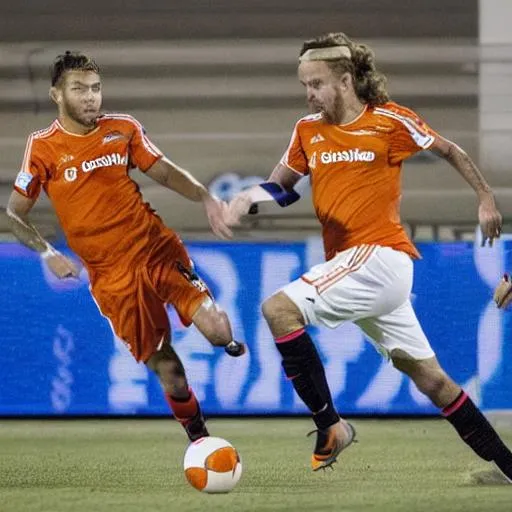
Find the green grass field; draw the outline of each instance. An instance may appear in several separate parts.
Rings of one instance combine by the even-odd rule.
[[[0,512],[73,512],[242,511],[374,511],[433,512],[512,511],[512,486],[482,486],[470,484],[469,471],[487,468],[458,438],[447,423],[441,420],[355,420],[359,441],[342,454],[335,470],[315,473],[308,468],[313,439],[304,436],[313,426],[308,419],[249,419],[214,419],[209,422],[211,434],[229,439],[240,451],[244,467],[242,479],[234,491],[226,495],[207,495],[199,493],[187,484],[182,470],[185,436],[176,422],[168,420],[5,421],[0,423]],[[512,431],[501,431],[505,440],[512,445]]]

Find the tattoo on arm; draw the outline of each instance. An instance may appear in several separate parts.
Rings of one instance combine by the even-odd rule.
[[[459,173],[474,190],[478,193],[490,192],[490,187],[481,172],[473,161],[466,152],[454,144],[450,144],[447,152],[442,155]]]
[[[38,252],[43,252],[47,250],[49,246],[48,242],[43,238],[32,223],[25,218],[20,217],[14,212],[8,208],[6,212],[9,220],[11,231],[22,244]]]

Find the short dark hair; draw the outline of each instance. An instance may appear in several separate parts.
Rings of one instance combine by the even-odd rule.
[[[92,58],[80,52],[73,52],[68,50],[63,54],[57,56],[50,69],[51,79],[51,85],[56,86],[59,82],[66,71],[70,70],[89,71],[99,73],[100,71],[99,67]]]
[[[332,71],[340,75],[346,72],[350,72],[353,76],[355,91],[360,100],[372,106],[383,104],[389,101],[389,96],[386,90],[386,77],[376,69],[373,51],[367,45],[354,43],[348,36],[341,32],[337,33],[330,33],[305,41],[300,52],[300,57],[309,49],[327,48],[339,46],[345,46],[351,51],[351,58],[341,58],[337,60],[327,60],[326,62]]]

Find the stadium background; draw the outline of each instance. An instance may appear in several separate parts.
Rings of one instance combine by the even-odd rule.
[[[373,47],[394,99],[418,111],[436,130],[463,146],[480,165],[495,190],[504,216],[506,237],[491,249],[478,247],[475,195],[453,169],[428,153],[416,156],[404,165],[402,218],[424,257],[415,263],[414,307],[444,366],[484,409],[508,445],[512,445],[512,312],[499,312],[491,301],[493,288],[505,270],[512,270],[512,143],[512,2],[508,0],[293,0],[176,0],[44,1],[0,2],[0,317],[2,329],[0,361],[0,512],[108,512],[236,510],[265,511],[354,510],[376,512],[473,512],[510,510],[510,488],[483,488],[469,475],[489,467],[471,452],[410,383],[381,358],[355,327],[348,325],[334,331],[313,329],[340,413],[351,415],[360,442],[341,455],[336,472],[311,474],[309,463],[313,441],[303,436],[313,425],[282,375],[270,335],[259,313],[260,300],[322,258],[318,225],[309,203],[307,182],[300,185],[305,200],[286,209],[267,207],[237,230],[235,242],[218,242],[210,233],[200,206],[187,202],[135,172],[143,194],[165,221],[184,237],[199,270],[233,320],[237,336],[249,342],[250,354],[237,362],[214,350],[192,329],[184,330],[170,308],[175,343],[208,416],[209,431],[232,441],[242,455],[244,476],[232,494],[212,497],[197,493],[186,484],[181,465],[187,439],[178,423],[170,420],[156,379],[134,360],[114,337],[90,297],[85,272],[75,281],[56,282],[35,254],[19,245],[8,232],[4,211],[30,132],[48,125],[56,114],[48,98],[48,66],[56,54],[72,48],[93,54],[103,70],[105,109],[131,113],[144,124],[153,142],[225,199],[245,186],[266,177],[286,147],[294,122],[305,113],[304,93],[296,78],[297,53],[304,38],[339,29]],[[42,233],[64,252],[68,251],[48,201],[42,196],[31,217]]]
[[[509,158],[512,127],[510,57],[506,52],[510,39],[496,15],[508,2],[465,0],[400,3],[363,1],[327,2],[244,2],[243,10],[237,2],[150,2],[89,2],[77,7],[57,0],[40,3],[31,2],[3,4],[0,9],[0,150],[0,201],[4,207],[20,162],[27,133],[48,125],[55,113],[47,95],[47,67],[56,54],[69,48],[92,52],[104,71],[105,109],[128,111],[141,121],[156,144],[174,160],[187,168],[225,200],[243,187],[266,176],[285,149],[294,121],[304,113],[303,92],[295,77],[297,52],[304,37],[339,29],[373,46],[381,69],[388,74],[391,97],[418,111],[434,128],[466,149],[480,164],[497,193],[508,227],[512,218]],[[0,251],[4,350],[1,354],[0,415],[119,414],[165,414],[166,410],[155,379],[132,361],[89,299],[85,272],[77,283],[56,283],[33,254],[19,246],[7,232],[3,214]],[[185,361],[195,388],[209,414],[272,414],[304,412],[282,377],[272,341],[259,313],[260,300],[322,258],[317,225],[309,203],[307,182],[300,187],[307,199],[285,210],[269,206],[239,229],[234,243],[215,242],[200,210],[136,173],[144,195],[170,226],[176,229],[189,244],[198,268],[234,321],[237,336],[248,341],[252,353],[242,361],[232,361],[211,349],[195,330],[184,331],[170,309],[175,328],[174,343]],[[421,154],[405,165],[402,216],[415,241],[420,244],[424,259],[416,264],[414,298],[419,316],[443,364],[485,409],[512,408],[510,314],[497,312],[491,304],[492,289],[503,271],[511,268],[510,245],[505,241],[482,251],[474,244],[476,203],[473,192],[449,166],[429,154]],[[347,326],[335,332],[320,329],[316,334],[339,409],[352,414],[431,414],[436,411],[392,367],[384,362],[354,327]],[[57,245],[65,244],[49,203],[43,197],[34,210],[33,221]],[[19,373],[20,356],[29,371]],[[26,353],[27,342],[37,349]]]

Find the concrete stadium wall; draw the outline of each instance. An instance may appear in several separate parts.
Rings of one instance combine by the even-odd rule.
[[[458,37],[477,37],[478,17],[478,0],[410,0],[406,2],[393,0],[324,0],[320,2],[305,0],[288,0],[277,2],[270,0],[225,0],[212,2],[187,0],[153,0],[149,2],[141,0],[89,0],[78,4],[64,0],[29,0],[22,2],[1,2],[0,7],[0,41],[57,40],[97,39],[106,40],[131,40],[162,39],[306,37],[328,31],[343,31],[358,37],[402,37],[406,38],[433,37],[449,38]]]

